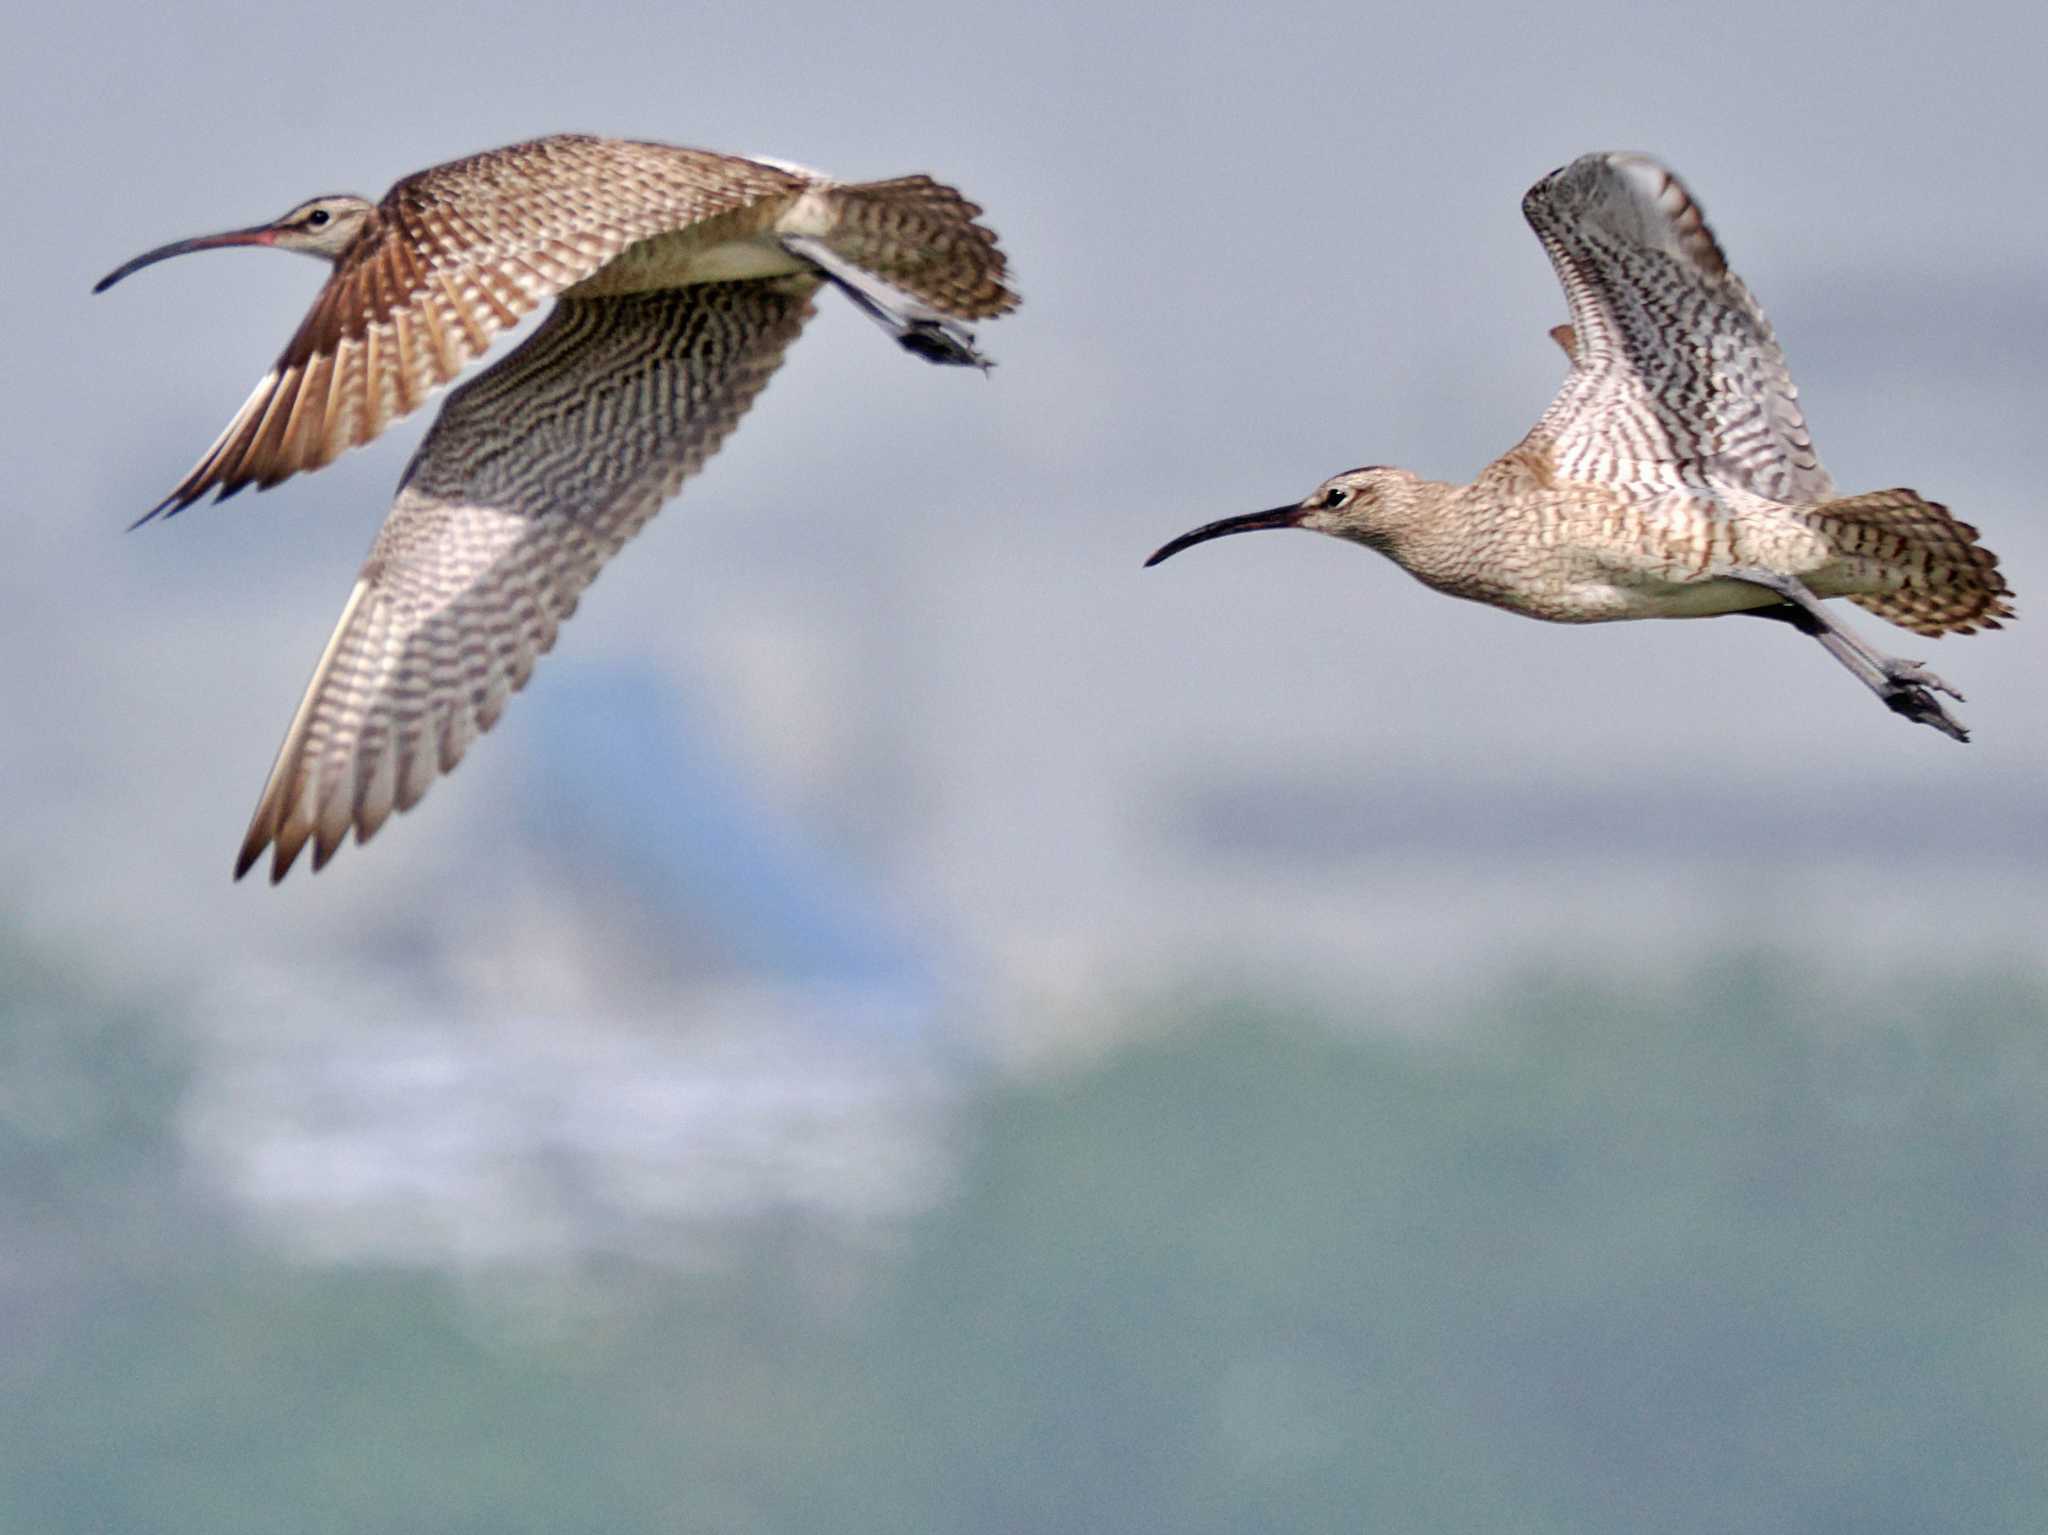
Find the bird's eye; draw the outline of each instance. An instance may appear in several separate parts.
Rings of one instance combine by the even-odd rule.
[[[1350,492],[1342,488],[1332,488],[1325,496],[1321,504],[1326,509],[1335,509],[1341,507],[1349,498]]]
[[[330,214],[328,210],[323,208],[311,210],[305,221],[310,227],[319,227],[329,222]]]

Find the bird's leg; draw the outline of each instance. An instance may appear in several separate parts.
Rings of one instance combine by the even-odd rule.
[[[1851,630],[1837,623],[1821,602],[1800,581],[1771,572],[1742,571],[1738,578],[1765,586],[1796,607],[1815,627],[1802,632],[1827,633],[1888,682],[1921,686],[1942,692],[1961,702],[1964,695],[1925,668],[1923,663],[1884,656]],[[1771,610],[1759,610],[1772,617]]]
[[[975,366],[986,372],[994,364],[974,349],[972,332],[962,325],[922,305],[834,253],[825,243],[811,236],[786,235],[780,240],[785,250],[815,267],[823,278],[842,291],[857,308],[881,325],[903,348],[933,363]]]
[[[1933,697],[1932,688],[1961,701],[1962,695],[1919,663],[1883,656],[1848,628],[1839,625],[1801,581],[1773,572],[1744,570],[1737,577],[1768,589],[1783,599],[1778,606],[1745,610],[1749,615],[1784,622],[1815,639],[1892,710],[1910,720],[1929,725],[1959,741],[1968,741],[1968,731]]]

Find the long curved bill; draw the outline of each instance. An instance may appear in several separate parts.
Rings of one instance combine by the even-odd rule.
[[[121,265],[94,285],[93,292],[99,293],[141,268],[172,257],[200,250],[233,246],[266,246],[275,243],[276,232],[271,226],[263,225],[181,240],[153,249]]]
[[[1262,511],[1220,519],[1177,537],[1159,549],[1144,562],[1147,569],[1193,545],[1223,536],[1251,531],[1299,526],[1303,508],[1297,503]]]

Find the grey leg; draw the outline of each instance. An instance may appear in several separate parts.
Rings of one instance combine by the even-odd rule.
[[[823,278],[841,291],[860,310],[883,327],[904,348],[932,363],[974,366],[986,371],[994,364],[974,349],[972,332],[955,321],[934,312],[834,253],[821,241],[811,236],[787,235],[780,240],[785,250],[816,267]]]
[[[1961,702],[1962,694],[1918,663],[1884,656],[1836,620],[1799,580],[1772,572],[1742,571],[1737,573],[1738,578],[1766,588],[1783,598],[1781,605],[1747,611],[1750,615],[1784,622],[1815,639],[1893,711],[1910,720],[1929,725],[1963,743],[1969,740],[1967,729],[1946,711],[1930,690],[1938,690]]]

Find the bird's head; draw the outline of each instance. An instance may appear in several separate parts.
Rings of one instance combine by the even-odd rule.
[[[1404,470],[1370,465],[1332,476],[1299,503],[1217,520],[1179,536],[1160,548],[1145,562],[1148,568],[1195,544],[1226,535],[1272,528],[1304,528],[1385,550],[1404,523],[1418,477]]]
[[[99,293],[138,269],[168,258],[199,250],[236,246],[262,246],[304,253],[334,262],[358,237],[375,215],[375,205],[358,196],[330,195],[305,201],[278,219],[265,224],[173,242],[147,252],[127,262],[95,284],[94,291]]]

